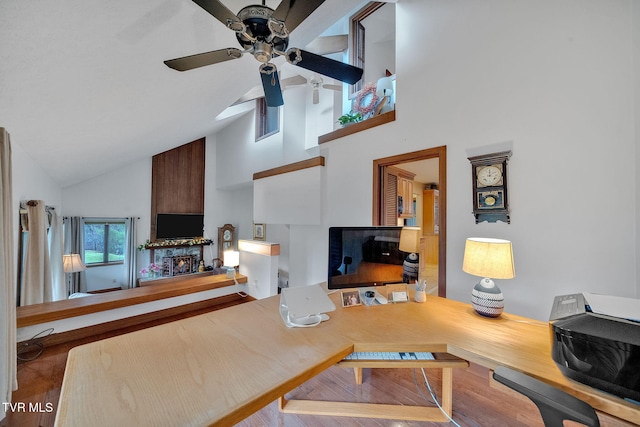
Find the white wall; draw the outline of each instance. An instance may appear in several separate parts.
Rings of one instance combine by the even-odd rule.
[[[636,195],[638,187],[640,189],[640,150],[636,149],[640,146],[640,59],[637,54],[634,58],[634,63],[633,74],[635,78],[634,86],[635,124],[636,122],[635,143],[636,150],[635,155],[635,165],[636,163],[635,175]],[[632,49],[636,52],[640,51],[640,2],[632,1],[633,38]],[[636,211],[636,230],[635,234],[636,240],[636,254],[640,249],[640,197],[636,197],[635,209]],[[640,263],[636,262],[636,297],[640,297]]]
[[[448,145],[448,296],[468,301],[470,286],[476,279],[461,272],[464,239],[473,235],[500,237],[513,240],[517,278],[502,284],[508,310],[546,320],[553,295],[584,290],[630,297],[637,296],[635,267],[636,243],[634,236],[636,191],[635,182],[633,99],[634,88],[629,1],[575,1],[494,1],[484,2],[408,1],[397,4],[398,21],[410,27],[420,19],[427,42],[423,54],[410,61],[410,35],[399,32],[398,67],[398,90],[402,111],[396,124],[397,136],[409,146]],[[509,165],[512,224],[474,224],[471,211],[467,149],[507,140],[513,141],[514,151]],[[606,164],[606,178],[598,178],[594,171]]]

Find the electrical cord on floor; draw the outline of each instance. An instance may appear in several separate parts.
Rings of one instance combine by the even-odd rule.
[[[37,359],[41,355],[44,350],[44,346],[43,342],[54,332],[54,328],[49,328],[42,331],[35,335],[30,339],[19,344],[17,348],[16,355],[18,360],[23,361],[31,361]],[[35,351],[35,354],[27,357],[25,355],[30,353]]]
[[[425,384],[433,400],[433,401],[442,412],[456,427],[460,427],[460,425],[455,421],[453,419],[442,407],[438,401],[431,387],[425,372],[424,368],[420,368],[424,378]],[[425,398],[428,402],[429,400],[422,392],[418,386],[419,393]],[[415,377],[415,368],[414,370],[414,379]],[[418,380],[413,379],[416,381]]]
[[[241,297],[244,298],[248,297],[248,294],[243,291],[239,291],[235,292]],[[236,286],[238,286],[240,285],[237,280],[235,276],[234,275],[234,279],[233,277]]]

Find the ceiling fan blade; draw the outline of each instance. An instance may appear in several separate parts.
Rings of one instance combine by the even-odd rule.
[[[180,71],[185,71],[233,59],[241,58],[243,52],[239,49],[235,48],[227,48],[214,51],[192,55],[165,61],[163,62],[170,68]]]
[[[268,63],[260,65],[260,74],[266,102],[267,106],[272,107],[282,106],[284,103],[278,75],[275,65]]]
[[[291,32],[326,0],[282,0],[281,2],[272,15],[273,19],[284,22],[288,31]]]
[[[285,55],[287,62],[318,73],[353,85],[361,79],[363,72],[361,68],[356,67],[296,48],[292,48],[287,51]]]
[[[319,91],[317,87],[313,89],[313,104],[318,104],[319,102]]]
[[[348,35],[335,35],[333,36],[327,36],[319,37],[315,39],[304,48],[316,54],[320,55],[324,55],[346,51],[348,47]]]
[[[288,87],[301,85],[305,85],[307,84],[307,80],[305,77],[298,75],[295,76],[286,78],[281,80],[281,85],[282,89],[287,89]]]
[[[337,91],[342,91],[342,86],[340,85],[327,84],[323,84],[322,86],[323,88],[332,90]]]
[[[238,17],[219,1],[217,0],[193,0],[194,2],[210,14],[217,19],[224,25],[228,27],[231,22],[239,21]]]

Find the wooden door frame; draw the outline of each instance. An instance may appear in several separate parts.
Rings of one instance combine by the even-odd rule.
[[[382,171],[384,167],[417,161],[437,158],[439,162],[439,181],[438,185],[439,193],[439,222],[438,255],[438,295],[442,297],[446,297],[446,239],[447,231],[446,222],[447,218],[446,211],[447,203],[446,160],[446,145],[417,151],[374,160],[373,163],[373,206],[372,225],[381,225],[381,203]]]

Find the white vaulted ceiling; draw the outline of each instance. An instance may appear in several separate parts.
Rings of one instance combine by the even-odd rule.
[[[239,47],[234,33],[190,0],[85,0],[43,1],[3,0],[0,4],[0,125],[10,132],[13,143],[18,145],[31,157],[62,187],[93,177],[135,160],[144,158],[213,133],[226,123],[214,118],[251,88],[259,84],[258,63],[250,54],[235,60],[180,73],[165,66],[163,60],[229,47]],[[289,45],[303,47],[335,22],[362,4],[362,0],[326,0],[312,15],[293,31]],[[229,9],[235,12],[256,0],[221,0]],[[280,2],[268,0],[266,4],[274,9]]]

